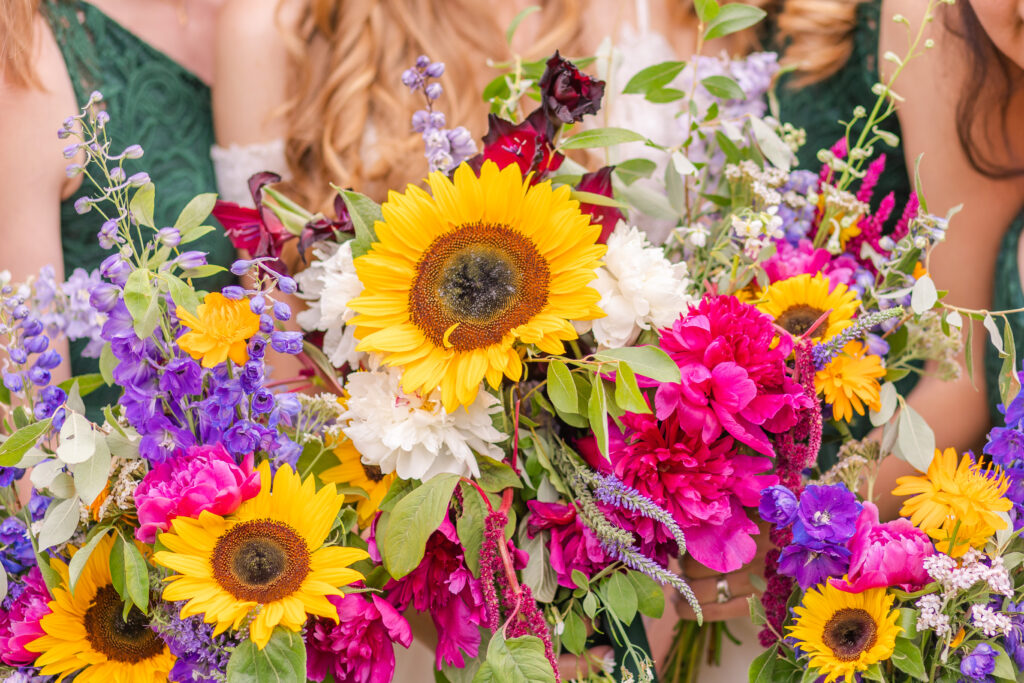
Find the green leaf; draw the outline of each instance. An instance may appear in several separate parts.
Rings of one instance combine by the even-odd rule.
[[[624,573],[616,572],[611,575],[601,585],[604,602],[614,616],[625,625],[632,623],[638,608],[638,601],[634,585]]]
[[[751,664],[748,673],[748,679],[749,683],[774,683],[773,675],[778,655],[778,645],[776,644],[756,657]]]
[[[564,628],[561,638],[561,642],[569,652],[576,655],[580,655],[584,651],[586,642],[586,629],[582,617],[575,611],[571,611],[566,617],[564,621]]]
[[[921,650],[914,642],[906,638],[896,637],[895,647],[891,658],[894,666],[899,670],[918,680],[928,681]]]
[[[995,666],[992,675],[1005,680],[1014,681],[1019,680],[1018,673],[1016,668],[1013,662],[1006,652],[1000,646],[994,646],[999,653],[996,658]]]
[[[966,327],[967,331],[966,339],[963,353],[964,355],[966,370],[973,387],[974,383],[973,360],[973,321],[969,320]]]
[[[196,279],[200,279],[221,273],[227,271],[227,268],[219,265],[211,264],[208,264],[189,269],[182,273],[182,277]]]
[[[564,140],[559,147],[564,150],[598,148],[608,147],[624,143],[646,141],[645,137],[633,131],[623,128],[610,127],[585,130],[578,134]]]
[[[934,456],[936,443],[934,433],[922,416],[901,399],[901,411],[898,421],[899,430],[896,445],[896,455],[922,472],[926,472]]]
[[[78,386],[79,396],[86,396],[105,384],[102,374],[94,373],[90,373],[70,378],[57,385],[66,392],[70,392],[72,384],[78,381]]]
[[[1004,324],[1003,337],[1005,353],[1001,369],[998,378],[998,386],[1001,399],[1004,406],[1009,406],[1020,390],[1021,385],[1017,375],[1017,363],[1015,342],[1011,325],[1008,318],[1004,318]]]
[[[0,384],[0,404],[11,406],[11,395],[10,391],[4,386]]]
[[[209,225],[200,225],[186,231],[182,231],[179,246],[182,245],[191,243],[212,232],[217,231],[216,227]]]
[[[716,0],[694,0],[694,7],[700,22],[706,23],[713,19],[718,14],[720,7]]]
[[[125,583],[125,589],[130,600],[144,613],[148,612],[149,590],[149,577],[147,564],[140,551],[130,539],[121,544],[123,560]]]
[[[393,578],[401,579],[418,566],[423,556],[427,539],[440,525],[448,509],[449,502],[459,477],[453,474],[441,474],[430,479],[404,497],[393,508],[387,529],[380,541],[384,565]]]
[[[295,683],[306,680],[306,653],[305,644],[301,633],[296,633],[282,627],[276,627],[272,633],[270,639],[264,648],[260,649],[251,639],[244,640],[235,647],[230,657],[226,670],[227,683]]]
[[[486,456],[479,455],[477,460],[481,475],[475,479],[486,492],[500,492],[507,488],[522,488],[522,482],[516,473],[509,465]]]
[[[142,186],[136,191],[131,200],[129,206],[129,210],[132,217],[138,224],[152,228],[155,227],[154,218],[155,194],[155,184],[151,182]]]
[[[735,80],[726,76],[716,75],[702,79],[701,84],[714,96],[726,100],[741,100],[746,99],[746,94]]]
[[[628,571],[627,576],[633,583],[638,603],[637,607],[638,611],[647,616],[657,619],[662,616],[665,606],[665,596],[662,587],[655,580],[640,572],[634,571]]]
[[[634,372],[626,362],[620,362],[616,376],[614,398],[617,405],[626,411],[634,413],[647,414],[652,413],[638,386]]]
[[[457,521],[456,528],[460,542],[464,549],[464,556],[467,565],[475,577],[479,577],[480,569],[480,550],[482,546],[484,530],[484,520],[487,515],[487,508],[478,491],[471,485],[464,483],[460,483],[463,499],[463,510]]]
[[[608,412],[607,399],[600,375],[596,373],[592,377],[592,389],[587,409],[588,420],[601,453],[608,458],[609,438],[607,420]]]
[[[161,312],[161,297],[157,296],[153,296],[149,301],[146,309],[141,319],[136,318],[134,324],[134,330],[140,339],[145,339],[151,336],[158,325]]]
[[[474,678],[472,683],[554,683],[555,679],[554,673],[546,657],[543,642],[535,636],[523,636],[505,641],[497,634],[492,637],[488,646],[486,660]]]
[[[124,302],[134,321],[140,320],[145,314],[153,295],[153,290],[150,284],[150,271],[143,269],[133,270],[127,279],[124,289]]]
[[[186,232],[198,227],[209,217],[216,203],[217,197],[216,193],[204,193],[196,196],[188,202],[177,218],[173,227],[181,232],[183,237]]]
[[[669,84],[681,71],[685,66],[687,62],[677,61],[666,61],[645,68],[636,73],[627,83],[622,92],[626,94],[646,94],[651,91],[663,88]]]
[[[751,129],[758,148],[767,160],[776,167],[786,172],[790,170],[793,158],[793,152],[786,143],[781,140],[773,129],[761,119],[750,116]],[[737,5],[727,5],[724,9]],[[755,9],[751,7],[747,9]]]
[[[583,590],[589,590],[589,579],[580,569],[573,569],[571,573],[571,578],[574,584],[579,588]]]
[[[106,486],[110,474],[111,454],[103,434],[98,434],[95,440],[94,451],[89,459],[72,467],[76,492],[87,505],[92,504]]]
[[[80,518],[80,500],[76,495],[52,504],[46,511],[38,537],[38,549],[42,551],[68,541],[76,531]]]
[[[885,678],[881,671],[880,665],[876,662],[870,666],[867,670],[864,671],[862,675],[865,680],[877,681],[881,683],[885,682]]]
[[[583,204],[587,204],[595,206],[603,206],[624,209],[628,209],[628,205],[611,197],[596,193],[577,190],[573,189],[570,194],[570,198],[575,200]]]
[[[374,227],[375,222],[383,219],[380,207],[376,202],[362,194],[349,190],[339,190],[349,212],[355,231],[355,238],[352,243],[353,258],[357,258],[366,253],[377,239]]]
[[[124,541],[120,534],[116,534],[114,540],[114,544],[111,548],[109,560],[112,584],[117,592],[122,601],[130,601],[125,586],[125,572],[124,553],[122,548]]]
[[[596,354],[593,358],[603,361],[625,361],[636,374],[659,382],[678,383],[682,382],[680,369],[667,353],[655,346],[640,346],[606,350]]]
[[[105,343],[102,348],[99,363],[100,375],[107,386],[112,386],[114,382],[113,372],[119,362],[113,352],[111,344]]]
[[[638,179],[648,177],[656,170],[656,165],[653,161],[643,158],[634,158],[616,164],[614,171],[624,183],[629,184]]]
[[[519,532],[519,548],[528,554],[529,559],[526,566],[522,571],[522,581],[530,588],[535,599],[542,603],[549,603],[553,601],[559,586],[557,574],[550,562],[549,537],[549,531],[543,531],[530,538],[527,526],[522,525]]]
[[[182,308],[192,314],[196,314],[197,307],[201,302],[194,288],[190,286],[180,279],[169,272],[165,271],[160,273],[159,277],[166,283],[170,295],[176,306]]]
[[[38,440],[49,431],[52,423],[52,417],[38,422],[30,424],[17,430],[0,445],[0,466],[9,467],[19,462],[24,454],[35,445]]]
[[[381,510],[390,512],[398,502],[400,500],[417,486],[418,482],[411,480],[396,478],[391,485],[378,507]]]
[[[548,362],[547,377],[547,394],[554,406],[563,413],[577,413],[578,397],[575,384],[570,372],[565,363],[560,360],[553,359]]]
[[[77,551],[71,558],[68,566],[69,572],[69,587],[72,593],[74,593],[75,587],[89,557],[95,548],[107,535],[109,528],[105,528],[99,533],[94,534],[92,538]]]
[[[506,43],[511,45],[513,37],[521,22],[528,16],[540,10],[542,8],[536,4],[525,8],[515,15],[505,33]]]
[[[5,568],[0,571],[0,602],[6,597],[8,590],[8,583],[6,570]]]
[[[594,592],[588,592],[582,602],[582,606],[585,613],[592,620],[596,615],[598,604]]]
[[[92,423],[80,413],[70,412],[60,430],[60,443],[56,450],[57,457],[66,464],[78,464],[86,461],[95,453],[98,437]]]
[[[754,25],[761,21],[766,15],[765,11],[759,8],[739,3],[732,3],[722,6],[712,19],[708,23],[704,36],[706,41],[732,34]]]

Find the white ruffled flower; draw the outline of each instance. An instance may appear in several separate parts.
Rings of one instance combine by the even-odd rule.
[[[490,415],[501,410],[500,401],[487,391],[479,391],[473,403],[448,414],[443,407],[438,389],[425,399],[416,394],[406,394],[400,388],[400,372],[394,368],[356,372],[349,375],[345,387],[349,396],[346,407],[340,418],[345,425],[342,429],[360,453],[364,464],[378,466],[383,473],[397,472],[400,478],[425,481],[441,473],[451,473],[463,476],[479,476],[479,469],[474,452],[500,460],[504,453],[496,445],[508,437],[493,426]]]
[[[688,307],[693,299],[687,292],[690,284],[685,263],[672,264],[665,256],[661,248],[650,244],[642,231],[620,222],[608,239],[605,265],[597,270],[597,279],[592,285],[601,295],[600,306],[607,316],[593,321],[590,326],[599,345],[605,348],[625,347],[635,341],[642,329],[669,327]],[[587,325],[576,327],[581,332],[586,331]]]
[[[299,296],[310,302],[309,308],[297,314],[296,321],[307,331],[319,330],[324,332],[323,349],[331,363],[337,368],[346,364],[356,369],[365,354],[356,350],[357,341],[354,335],[354,329],[345,324],[355,316],[355,311],[348,308],[347,303],[362,293],[363,286],[355,270],[350,242],[339,243],[322,243],[314,249],[315,258],[308,268],[295,276],[299,289]]]

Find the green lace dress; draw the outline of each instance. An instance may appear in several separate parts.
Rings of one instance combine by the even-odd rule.
[[[49,0],[41,6],[64,57],[78,103],[84,103],[95,89],[104,95],[104,105],[111,118],[108,129],[114,152],[131,144],[139,144],[146,150],[143,158],[125,163],[126,172],[147,171],[157,186],[156,225],[171,225],[178,213],[194,195],[217,189],[209,151],[214,139],[209,87],[166,55],[150,46],[89,3],[78,0]],[[94,190],[87,181],[75,194],[61,203],[61,235],[65,270],[69,275],[75,268],[94,270],[109,253],[100,247],[96,237],[102,220],[94,211],[81,216],[74,211],[74,201]],[[234,257],[234,249],[223,233],[215,230],[188,247],[208,252],[209,263],[227,266]],[[71,344],[71,365],[74,375],[98,371],[98,361],[80,356],[86,342],[80,341]],[[230,272],[199,281],[202,288],[212,290],[231,283]],[[114,399],[114,391],[88,397],[90,405],[102,405]]]
[[[881,0],[869,0],[858,6],[852,55],[842,69],[829,78],[807,87],[797,88],[788,87],[788,79],[784,77],[778,89],[781,119],[805,129],[808,140],[799,155],[801,168],[816,169],[820,166],[816,158],[817,149],[830,147],[844,132],[838,120],[848,120],[857,104],[869,108],[877,98],[871,91],[872,85],[880,80],[877,65]],[[993,310],[1024,308],[1024,297],[1018,272],[1018,245],[1024,221],[1023,214],[1009,228],[1002,242],[996,269]],[[886,169],[876,188],[873,201],[874,206],[891,191],[895,194],[897,207],[901,207],[912,190],[902,148],[886,150]],[[999,422],[998,375],[1002,361],[989,343],[986,350],[985,377],[990,411],[994,421]],[[1009,317],[1017,345],[1017,359],[1024,359],[1024,313]],[[894,115],[882,123],[882,128],[900,136],[899,119]],[[969,229],[969,226],[955,226],[954,229]],[[910,388],[901,386],[904,392]]]

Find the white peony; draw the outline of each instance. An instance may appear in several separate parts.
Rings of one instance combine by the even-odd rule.
[[[309,308],[297,314],[296,321],[307,331],[319,330],[324,332],[323,349],[331,363],[337,368],[346,364],[356,369],[365,354],[356,350],[357,341],[354,335],[354,329],[345,324],[355,316],[355,312],[347,307],[348,302],[362,293],[363,286],[355,271],[350,241],[339,244],[323,242],[314,249],[315,258],[308,268],[295,276],[299,289],[299,296],[310,302]]]
[[[597,270],[597,279],[592,285],[601,295],[600,306],[607,316],[593,321],[591,328],[598,344],[604,348],[618,348],[632,344],[643,329],[669,327],[688,307],[694,299],[687,293],[690,286],[685,263],[672,264],[665,256],[661,248],[651,245],[643,232],[620,221],[608,240],[604,266]]]
[[[400,389],[400,371],[393,368],[356,372],[349,375],[345,387],[348,397],[345,411],[341,415],[342,429],[360,453],[364,464],[378,466],[383,473],[397,472],[400,478],[425,481],[441,473],[453,473],[462,476],[479,476],[479,469],[474,452],[500,460],[504,452],[496,445],[508,437],[493,426],[491,415],[501,410],[500,401],[487,391],[479,391],[474,403],[448,414],[442,406],[439,389],[425,399],[416,394],[406,394]]]

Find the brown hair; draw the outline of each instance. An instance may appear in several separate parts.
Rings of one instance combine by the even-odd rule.
[[[281,21],[291,55],[294,90],[280,113],[287,123],[286,153],[292,177],[287,191],[308,206],[325,211],[331,204],[333,193],[328,183],[353,187],[380,200],[388,188],[399,188],[423,175],[420,166],[401,163],[423,144],[409,123],[412,113],[424,105],[420,95],[412,96],[399,82],[400,75],[421,53],[446,64],[445,91],[437,107],[446,114],[449,126],[466,125],[478,140],[486,123],[487,105],[479,98],[485,84],[498,73],[487,73],[486,59],[508,59],[503,33],[491,13],[472,0],[305,0],[299,20],[290,26]],[[530,60],[577,43],[582,0],[547,0],[539,24],[548,28],[532,43]]]
[[[0,5],[0,74],[6,82],[19,87],[40,87],[32,62],[34,47],[35,28],[34,23],[41,0],[4,0]]]
[[[781,62],[783,66],[795,66],[795,76],[790,82],[792,87],[801,87],[824,80],[839,71],[849,59],[852,53],[859,5],[867,0],[783,0],[772,2],[767,9],[776,16],[779,46],[784,46]]]

